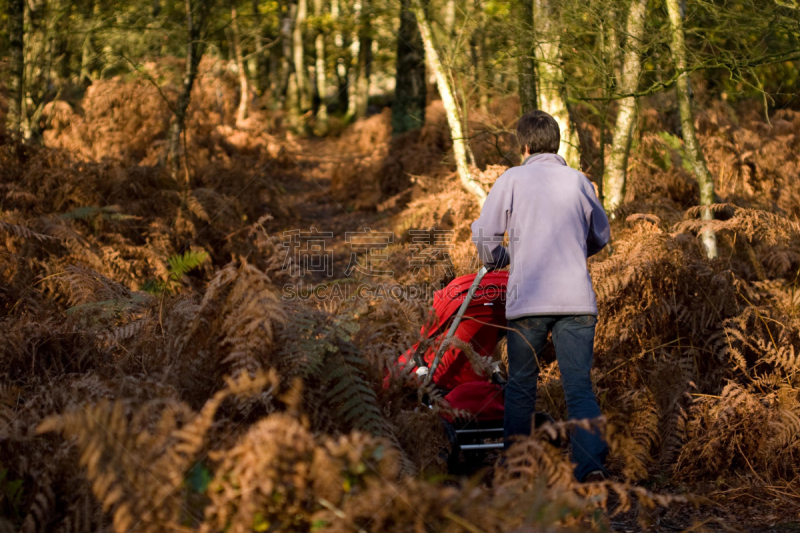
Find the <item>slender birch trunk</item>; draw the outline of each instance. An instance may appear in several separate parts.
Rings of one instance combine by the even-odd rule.
[[[607,121],[609,108],[610,104],[608,100],[611,96],[611,92],[614,80],[612,76],[603,76],[603,83],[602,96],[606,99],[602,104],[603,110],[599,127],[599,144],[598,155],[595,159],[600,170],[596,170],[594,160],[591,164],[592,170],[592,175],[601,177],[596,182],[597,197],[603,204],[605,197],[603,176],[605,173],[606,137]],[[615,40],[609,41],[607,38],[607,19],[601,18],[599,27],[598,40],[599,57],[605,62],[609,62],[609,57],[615,54],[614,48],[617,44]]]
[[[79,78],[79,83],[87,85],[92,81],[91,71],[93,50],[92,45],[92,40],[95,28],[95,23],[93,20],[93,15],[96,9],[94,0],[89,0],[86,5],[82,13],[82,28],[84,32],[81,53],[81,64]]]
[[[604,205],[607,212],[611,213],[621,205],[624,200],[627,177],[627,165],[634,126],[638,116],[638,99],[634,96],[629,96],[619,100],[619,108],[608,161],[603,174]],[[623,94],[633,94],[637,90],[642,67],[641,62],[641,53],[639,47],[644,31],[647,0],[632,0],[626,26],[626,40],[623,50],[623,66],[618,91]]]
[[[372,52],[372,31],[368,0],[363,0],[358,33],[359,44],[358,65],[356,83],[356,96],[355,119],[366,117],[367,113],[371,72]]]
[[[206,9],[203,0],[198,1],[201,7],[199,17],[195,18],[195,9],[191,0],[185,0],[187,36],[186,51],[186,57],[182,89],[174,109],[174,114],[170,128],[170,136],[169,145],[171,165],[171,171],[173,179],[177,179],[180,168],[181,140],[181,135],[185,128],[185,120],[191,97],[191,93],[197,74],[198,67],[203,53],[203,49],[200,40],[202,26],[205,20]],[[189,177],[188,164],[185,168],[187,182]]]
[[[619,55],[621,51],[620,46],[620,37],[617,33],[617,13],[614,8],[610,6],[604,21],[606,25],[606,30],[604,39],[608,42],[607,48],[611,53],[606,56],[610,64],[608,67],[613,76],[614,80],[622,80],[622,68]],[[629,0],[628,4],[630,5],[629,13],[629,17],[626,21],[626,27],[630,22],[630,10],[638,0]],[[624,36],[626,40],[631,37],[626,28],[627,35]]]
[[[456,5],[455,0],[446,0],[444,11],[444,26],[445,34],[448,39],[452,37],[454,33],[455,22],[456,14]]]
[[[52,57],[50,53],[48,31],[52,29],[47,23],[47,4],[45,0],[25,1],[23,46],[24,56],[24,74],[22,82],[23,92],[21,103],[20,123],[23,142],[29,143],[38,143],[41,139],[42,129],[40,121],[46,103],[45,99],[49,83],[48,77],[52,61]]]
[[[536,87],[535,64],[533,57],[534,51],[531,37],[533,33],[533,6],[531,0],[516,0],[513,5],[515,12],[515,18],[521,26],[517,40],[517,69],[519,88],[520,107],[523,114],[534,110],[538,107]]]
[[[280,33],[281,37],[282,54],[280,70],[281,70],[280,82],[277,88],[277,92],[282,100],[283,108],[289,111],[291,120],[292,109],[289,105],[288,98],[289,81],[293,70],[293,48],[292,43],[293,27],[296,11],[296,5],[290,1],[286,5],[286,12],[281,21]]]
[[[424,122],[426,99],[425,66],[425,53],[419,30],[412,7],[412,0],[401,0],[398,37],[397,41],[395,98],[392,107],[392,125],[393,133],[397,134],[421,128]]]
[[[24,74],[25,70],[24,57],[24,16],[25,4],[24,0],[9,0],[7,6],[9,40],[10,42],[9,87],[8,110],[6,120],[6,130],[12,139],[21,139],[21,122]]]
[[[305,25],[307,17],[307,0],[297,0],[297,8],[292,37],[294,64],[294,72],[296,76],[297,88],[300,106],[303,111],[311,108],[311,94],[307,71],[305,64],[305,54],[303,38],[303,26]]]
[[[483,2],[482,0],[475,0],[474,4],[475,16],[477,23],[477,27],[471,39],[471,48],[475,78],[478,94],[479,108],[482,112],[486,112],[488,107],[488,93],[486,85],[486,30],[485,32],[486,19]]]
[[[285,82],[284,89],[285,93],[284,100],[284,106],[288,113],[288,121],[291,127],[297,130],[301,129],[301,119],[302,113],[296,71],[295,71],[293,38],[294,34],[294,24],[296,24],[297,5],[290,0],[287,6],[287,16],[284,18],[282,27],[284,51],[284,70]]]
[[[240,125],[247,117],[250,90],[248,78],[242,51],[240,30],[238,22],[238,11],[235,1],[231,3],[231,28],[233,47],[240,85],[240,101],[238,106],[236,122]]]
[[[24,70],[22,80],[22,97],[20,103],[20,132],[23,142],[27,142],[31,136],[29,115],[32,102],[30,90],[36,62],[36,58],[33,52],[33,46],[36,32],[34,26],[32,13],[32,2],[24,1],[24,19],[23,42],[24,59],[23,60]]]
[[[550,0],[533,0],[533,26],[536,39],[535,56],[538,108],[553,116],[558,123],[561,131],[561,143],[559,153],[572,168],[581,169],[580,158],[579,141],[576,129],[571,119],[566,101],[566,92],[564,78],[561,63],[561,47],[559,33],[554,21]]]
[[[317,135],[324,135],[328,132],[327,93],[327,83],[325,53],[325,43],[324,28],[321,20],[323,12],[323,0],[314,0],[317,29],[315,41],[316,61],[316,82],[320,103],[317,113],[314,128]]]
[[[335,49],[338,51],[336,61],[336,67],[335,72],[337,80],[337,108],[342,109],[347,113],[348,95],[348,80],[347,76],[348,70],[345,60],[349,46],[345,41],[340,22],[340,0],[331,0],[331,17],[334,30],[333,32]]]
[[[300,122],[302,113],[298,90],[297,77],[295,72],[291,72],[288,79],[286,93],[286,103],[289,113],[289,121],[291,126],[296,129],[301,129],[301,125]]]
[[[269,104],[272,109],[281,109],[283,96],[281,88],[284,87],[282,65],[283,67],[283,56],[279,48],[278,50],[271,50],[268,56],[267,65],[265,69],[269,76],[265,80],[265,89],[269,90],[271,102]],[[271,35],[273,39],[280,39],[280,31],[278,31],[277,36],[275,34]]]
[[[436,48],[432,31],[423,6],[421,0],[414,0],[414,12],[417,20],[427,59],[436,77],[437,84],[443,103],[451,132],[454,153],[458,175],[462,184],[466,190],[475,196],[481,206],[486,198],[486,194],[478,182],[472,178],[467,160],[466,142],[462,132],[462,128],[458,108],[454,94]]]
[[[348,122],[356,116],[357,100],[357,86],[359,62],[361,57],[360,48],[359,28],[361,23],[362,13],[362,4],[361,0],[354,0],[353,9],[353,15],[355,23],[355,29],[350,38],[350,59],[349,66],[347,70],[347,92],[348,100],[347,111],[345,117],[345,122]]]
[[[54,3],[55,8],[49,19],[54,31],[50,32],[51,45],[51,49],[50,53],[52,57],[50,77],[55,80],[56,88],[61,89],[69,81],[70,75],[70,61],[71,51],[68,40],[71,33],[70,23],[72,19],[71,14],[73,3],[60,0],[56,0]]]
[[[259,0],[252,0],[252,9],[256,28],[255,33],[255,63],[254,76],[256,89],[260,97],[269,86],[268,65],[264,43],[264,30],[262,22],[262,17],[259,6]]]
[[[710,205],[714,203],[715,193],[713,177],[707,167],[703,153],[699,144],[694,126],[694,117],[691,90],[687,70],[686,50],[683,23],[683,15],[681,11],[680,0],[666,0],[671,30],[671,46],[674,65],[678,73],[676,88],[679,109],[682,137],[700,189],[700,205]],[[701,238],[706,250],[707,258],[712,259],[717,258],[717,245],[715,232],[707,231],[701,234]],[[702,220],[711,220],[715,217],[710,209],[704,209],[702,216]]]
[[[58,60],[56,39],[57,35],[56,28],[59,22],[60,8],[60,0],[46,0],[46,9],[44,14],[45,22],[45,39],[43,44],[44,48],[44,54],[47,60],[42,72],[42,80],[48,85],[52,83],[58,83],[56,72],[55,73]]]
[[[91,83],[92,79],[91,73],[92,51],[92,43],[91,43],[93,32],[90,28],[91,23],[87,21],[87,25],[83,26],[87,29],[83,39],[81,54],[81,64],[79,78],[80,83],[87,85]]]

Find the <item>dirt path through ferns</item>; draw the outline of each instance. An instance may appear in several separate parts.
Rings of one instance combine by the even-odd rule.
[[[360,232],[368,228],[374,230],[391,231],[389,214],[383,213],[357,210],[336,200],[330,193],[332,172],[337,164],[358,159],[360,155],[342,150],[342,144],[335,139],[312,139],[299,140],[299,144],[302,148],[294,158],[300,170],[301,179],[284,182],[286,193],[285,198],[293,215],[289,222],[283,224],[280,230],[285,231],[297,230],[308,231],[313,227],[320,232],[331,232],[333,237],[325,239],[326,250],[333,250],[333,278],[342,278],[350,260],[351,247],[346,241],[346,232]],[[316,273],[315,279],[318,281],[323,277],[321,273]]]

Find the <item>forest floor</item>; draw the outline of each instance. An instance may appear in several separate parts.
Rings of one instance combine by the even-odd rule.
[[[285,226],[284,231],[299,229],[306,231],[313,227],[322,232],[332,232],[333,236],[330,241],[330,248],[333,252],[333,272],[343,273],[349,261],[351,248],[346,241],[346,232],[358,232],[367,227],[377,231],[390,230],[390,213],[356,210],[349,208],[331,195],[332,167],[338,164],[347,164],[359,160],[362,156],[356,151],[349,153],[342,150],[342,143],[333,142],[329,139],[310,138],[299,140],[300,151],[294,156],[299,169],[301,180],[291,180],[284,182],[286,193],[285,201],[292,206],[293,218],[288,222],[296,226]]]

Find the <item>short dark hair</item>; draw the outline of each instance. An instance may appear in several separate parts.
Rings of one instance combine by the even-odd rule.
[[[554,118],[546,112],[539,110],[535,110],[525,114],[519,119],[517,127],[517,136],[523,154],[526,146],[531,154],[540,153],[557,153],[560,145],[560,129],[558,124]]]

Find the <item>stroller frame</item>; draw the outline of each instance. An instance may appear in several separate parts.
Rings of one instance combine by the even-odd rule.
[[[504,448],[504,434],[503,419],[479,420],[476,416],[466,420],[442,420],[453,448],[448,462],[452,465],[457,463],[461,451],[470,454],[494,450],[500,450]],[[447,348],[447,340],[453,337],[458,329],[485,275],[493,270],[483,266],[477,273],[434,356],[429,368],[419,350],[415,350],[412,357],[417,366],[416,374],[423,378],[426,385],[430,384]],[[490,381],[501,388],[506,385],[506,381],[500,374],[499,369],[496,365]],[[534,427],[538,427],[545,422],[553,422],[552,417],[545,413],[535,413]]]
[[[444,420],[451,441],[454,446],[453,453],[457,455],[459,451],[472,452],[499,449],[504,448],[503,437],[503,420],[496,420],[479,424],[469,421],[465,424],[459,425]],[[484,265],[478,272],[437,351],[429,369],[419,353],[415,353],[414,357],[418,367],[416,372],[418,376],[424,376],[426,385],[430,383],[440,363],[447,344],[447,340],[453,337],[459,326],[484,276],[491,271]]]
[[[414,357],[418,366],[416,373],[420,376],[425,376],[424,384],[428,384],[432,379],[438,367],[447,344],[446,341],[453,337],[459,326],[483,278],[490,270],[484,265],[478,272],[470,288],[442,342],[439,347],[429,369],[419,353],[415,353]]]

